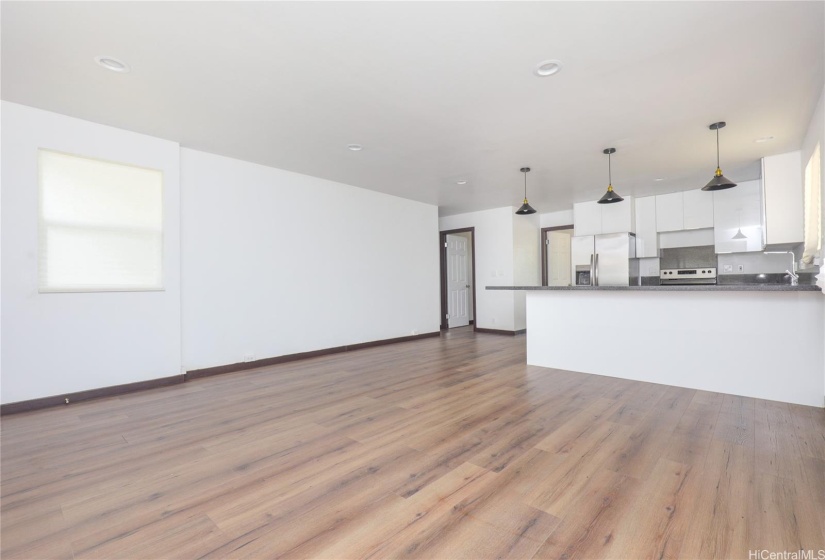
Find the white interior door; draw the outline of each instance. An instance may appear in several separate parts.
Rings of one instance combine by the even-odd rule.
[[[547,277],[549,286],[567,286],[571,284],[571,239],[573,230],[547,231]]]
[[[446,235],[447,245],[447,298],[448,328],[469,325],[469,315],[468,310],[470,281],[468,275],[468,269],[469,251],[467,238],[457,235]]]

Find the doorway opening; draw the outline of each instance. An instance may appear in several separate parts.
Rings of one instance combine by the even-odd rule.
[[[573,224],[541,228],[542,286],[567,286],[572,284],[571,245],[571,239],[574,233]]]
[[[445,330],[451,328],[472,325],[475,331],[476,294],[474,231],[474,227],[441,231],[439,248],[441,268],[440,272],[441,288],[441,329]]]

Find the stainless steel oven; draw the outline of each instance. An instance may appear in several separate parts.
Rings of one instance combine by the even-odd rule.
[[[698,268],[662,269],[660,272],[660,285],[715,285],[717,282],[717,269],[714,267],[700,267]]]

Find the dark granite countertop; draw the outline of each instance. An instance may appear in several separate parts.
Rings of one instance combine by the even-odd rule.
[[[755,274],[721,274],[717,276],[717,284],[733,285],[750,284],[778,284],[787,285],[790,281],[789,276],[785,273],[759,273]],[[799,285],[812,285],[816,283],[816,273],[804,272],[798,272]]]
[[[721,285],[664,285],[642,286],[518,286],[486,286],[487,290],[539,291],[692,291],[725,292],[737,291],[742,292],[812,292],[821,293],[821,289],[815,285],[802,285],[792,286],[788,284],[725,284]]]

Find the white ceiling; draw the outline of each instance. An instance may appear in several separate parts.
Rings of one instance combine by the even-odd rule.
[[[646,195],[703,186],[715,170],[715,138],[706,125],[722,119],[729,123],[722,133],[722,169],[734,181],[756,177],[759,157],[798,148],[823,85],[825,2],[154,2],[3,2],[2,7],[2,99],[177,141],[186,146],[440,205],[441,215],[520,204],[523,181],[519,167],[532,166],[528,184],[530,203],[541,212],[569,208],[573,202],[597,199],[607,184],[604,148],[614,146],[614,184],[620,195]],[[116,56],[132,66],[130,74],[107,72],[92,61],[96,55]],[[564,62],[561,73],[540,79],[531,73],[536,63],[550,58]],[[365,146],[359,153],[345,149],[350,142]],[[763,136],[775,136],[772,142],[754,143]]]

